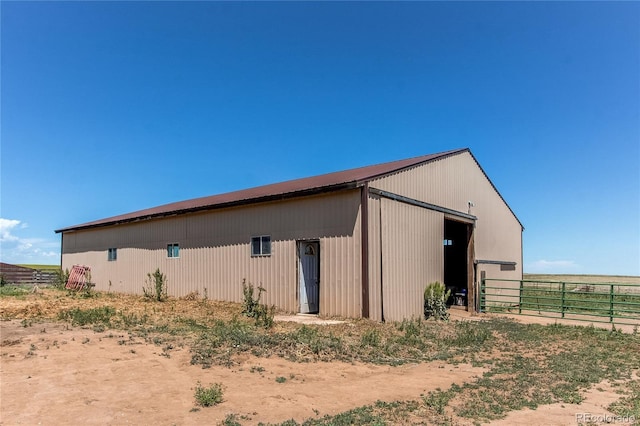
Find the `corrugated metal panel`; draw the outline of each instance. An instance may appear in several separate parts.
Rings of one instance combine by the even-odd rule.
[[[427,284],[433,281],[443,282],[443,214],[392,200],[381,199],[382,244],[382,280],[384,304],[384,319],[388,321],[423,316],[423,293]]]
[[[320,314],[330,316],[361,317],[361,278],[360,225],[358,220],[358,238],[354,238],[350,241],[343,237],[333,237],[320,240],[321,245],[320,254],[321,258],[320,291]]]
[[[370,182],[370,186],[418,200],[474,215],[478,218],[475,231],[475,243],[476,259],[487,259],[517,262],[516,271],[510,272],[498,271],[496,278],[514,277],[519,280],[522,275],[522,229],[520,224],[469,152],[464,152],[459,154],[441,159],[392,175]],[[469,209],[468,201],[473,201],[474,206]]]
[[[370,319],[378,321],[382,321],[382,305],[381,284],[382,276],[381,249],[382,243],[380,205],[381,201],[379,197],[370,193],[368,200],[368,208],[369,220],[368,225],[369,233],[369,237],[368,241],[369,245],[368,251],[369,255],[368,265],[369,269],[369,307]]]
[[[243,279],[267,290],[262,301],[292,312],[298,312],[297,287],[297,240],[318,240],[320,244],[321,267],[320,286],[320,314],[360,317],[361,270],[360,265],[360,191],[354,190],[326,195],[184,215],[163,219],[67,233],[63,240],[63,268],[70,268],[74,264],[83,264],[92,267],[92,279],[100,290],[109,290],[109,280],[113,291],[141,294],[147,273],[158,268],[167,275],[169,294],[182,297],[192,291],[207,292],[208,298],[241,302]],[[272,242],[272,255],[267,257],[250,257],[250,237],[270,234]],[[167,258],[166,245],[177,242],[180,246],[180,258]],[[107,248],[118,248],[117,261],[107,262]]]
[[[500,288],[492,288],[486,289],[487,300],[498,300],[511,302],[515,300],[519,297],[519,281],[487,281],[487,286],[492,287],[502,287]],[[486,273],[486,278],[502,279],[509,280],[521,280],[522,278],[517,275],[517,271],[501,271],[500,265],[490,264],[479,264],[477,267],[477,272],[479,278],[483,271]],[[509,296],[505,298],[495,297],[496,296]]]

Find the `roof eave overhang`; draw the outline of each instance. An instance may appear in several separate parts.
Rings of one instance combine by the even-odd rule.
[[[245,199],[181,209],[138,216],[130,218],[107,221],[100,223],[81,225],[55,230],[54,233],[63,233],[89,229],[127,224],[180,215],[185,214],[229,208],[290,199],[352,189],[355,189],[364,185],[369,180],[362,180],[343,183],[339,184],[301,190],[286,193],[269,195]]]

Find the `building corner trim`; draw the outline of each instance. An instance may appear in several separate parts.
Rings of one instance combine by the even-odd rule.
[[[361,313],[363,318],[370,318],[369,307],[369,264],[368,260],[369,252],[369,233],[368,224],[369,220],[368,215],[368,203],[369,187],[366,181],[361,188],[361,265],[362,269],[361,274],[362,290],[361,288],[362,306],[362,311]]]

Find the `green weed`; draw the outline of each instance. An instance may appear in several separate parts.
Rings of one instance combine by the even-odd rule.
[[[254,296],[255,290],[254,286],[251,282],[247,283],[245,278],[242,282],[243,292],[243,308],[242,313],[248,317],[253,318],[255,317],[257,308],[260,304],[260,300],[263,292],[267,291],[261,286],[257,287],[258,291],[257,297]]]
[[[368,346],[376,348],[380,346],[381,342],[381,337],[380,332],[376,329],[371,329],[366,331],[362,334],[361,341],[361,346],[365,347]]]
[[[58,319],[70,321],[72,325],[77,325],[82,326],[92,324],[101,324],[106,326],[110,324],[110,320],[116,313],[114,308],[107,306],[83,310],[78,308],[69,309],[71,310],[61,311],[58,315]]]
[[[414,401],[398,402],[388,402],[378,401],[373,404],[355,408],[335,415],[326,415],[320,418],[311,418],[307,419],[301,423],[296,422],[293,418],[279,424],[279,426],[339,426],[366,425],[379,426],[397,424],[409,424],[409,416],[420,408],[420,404]],[[262,422],[258,425],[264,425]]]
[[[143,286],[143,293],[146,298],[157,301],[163,301],[167,299],[167,280],[166,275],[161,272],[158,267],[155,272],[147,274],[147,278],[145,281],[145,286]]]
[[[258,288],[258,294],[256,298],[254,295],[255,289],[252,283],[247,283],[244,278],[242,283],[243,289],[243,308],[242,312],[246,317],[254,318],[256,326],[262,326],[266,328],[271,328],[274,323],[274,318],[276,309],[275,306],[268,307],[267,305],[260,303],[262,293],[267,291],[263,287],[259,286]]]
[[[608,406],[608,410],[617,415],[630,418],[633,417],[636,421],[640,421],[640,380],[636,380],[625,386],[627,388],[622,392],[626,395]]]
[[[241,426],[241,424],[238,420],[238,415],[236,414],[228,414],[225,418],[222,423],[223,426]]]
[[[462,390],[459,385],[453,384],[448,391],[443,391],[439,388],[434,391],[429,392],[426,396],[423,397],[423,401],[426,406],[434,410],[437,414],[442,415],[445,413],[445,408],[449,402],[454,396]]]
[[[439,282],[432,282],[426,286],[424,293],[424,315],[427,319],[432,317],[438,320],[449,320],[449,315],[446,303],[451,295],[451,291],[446,289],[445,285]]]
[[[127,313],[119,311],[116,318],[120,323],[123,327],[128,328],[146,324],[148,320],[148,315],[144,314],[140,316],[134,313]]]
[[[491,331],[484,322],[475,322],[461,321],[454,324],[454,332],[455,334],[451,342],[453,346],[464,347],[481,346],[488,340],[493,336]]]
[[[0,296],[23,296],[29,294],[29,290],[23,287],[21,287],[13,285],[2,285],[4,286],[0,286]]]
[[[295,342],[307,347],[314,355],[327,354],[334,354],[339,356],[344,353],[345,349],[341,338],[330,332],[328,335],[321,332],[319,328],[304,325],[291,335]]]
[[[58,288],[59,289],[64,289],[66,285],[69,278],[70,273],[68,268],[63,271],[60,267],[60,269],[56,269],[56,275],[54,283],[54,287]]]
[[[486,421],[503,417],[510,411],[525,408],[534,409],[540,405],[557,402],[578,403],[583,399],[582,392],[604,379],[614,380],[628,378],[629,372],[639,367],[640,340],[633,336],[590,327],[524,325],[511,322],[491,320],[484,325],[497,336],[487,340],[497,339],[503,355],[497,360],[487,362],[490,369],[480,378],[461,387],[459,401],[464,401],[456,407],[457,415],[470,419]],[[548,347],[556,347],[559,341],[563,342],[563,351],[548,351]]]
[[[221,384],[215,383],[206,388],[202,386],[200,382],[197,382],[194,395],[196,404],[203,407],[207,407],[219,404],[219,403],[223,402],[223,389]]]

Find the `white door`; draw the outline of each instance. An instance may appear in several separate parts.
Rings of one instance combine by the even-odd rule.
[[[300,291],[300,313],[317,313],[319,310],[319,242],[299,242],[299,283]]]

